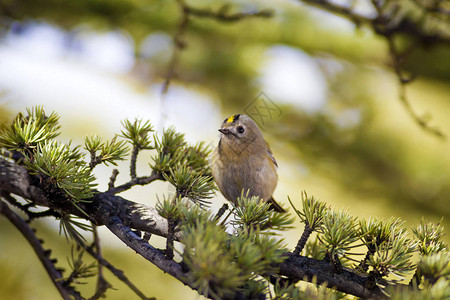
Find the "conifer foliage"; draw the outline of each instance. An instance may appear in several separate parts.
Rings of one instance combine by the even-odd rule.
[[[365,298],[390,297],[394,299],[442,299],[450,297],[450,256],[447,245],[442,241],[444,229],[441,225],[424,220],[409,231],[398,217],[387,220],[357,218],[345,210],[335,210],[303,192],[301,196],[302,208],[297,208],[289,198],[295,216],[271,211],[269,205],[243,193],[231,210],[232,217],[228,219],[212,211],[210,205],[215,189],[208,162],[211,149],[202,142],[189,146],[183,135],[171,127],[156,134],[150,122],[141,120],[124,120],[122,133],[107,142],[97,136],[86,137],[84,148],[62,143],[56,139],[60,132],[57,113],[47,115],[40,106],[19,114],[0,134],[0,213],[17,227],[33,248],[64,299],[97,299],[106,294],[114,294],[101,268],[106,268],[125,283],[141,299],[150,299],[101,254],[101,240],[96,228],[104,225],[122,241],[147,260],[204,296],[215,299],[338,299],[352,295]],[[45,249],[30,225],[37,218],[57,218],[67,239],[60,241],[73,244],[72,251],[68,254],[71,270],[62,270],[51,256],[51,249]],[[116,195],[137,185],[148,185],[157,180],[164,180],[174,186],[176,192],[171,195],[161,195],[155,208],[146,207]],[[116,186],[119,172],[114,169],[106,191],[97,187],[93,171],[97,165],[115,165],[129,156],[130,166],[129,181]],[[292,230],[295,222],[302,222],[304,229],[295,248],[290,250],[282,236],[285,231]],[[139,176],[136,171],[137,156],[142,151],[151,151],[152,159],[148,167],[149,175]],[[84,278],[97,276],[99,280],[94,296],[81,295],[77,288]],[[157,249],[152,245],[151,234],[156,234],[166,238],[166,249]],[[97,263],[88,265],[83,260],[86,255],[92,256]],[[306,288],[298,285],[299,280],[313,283]]]

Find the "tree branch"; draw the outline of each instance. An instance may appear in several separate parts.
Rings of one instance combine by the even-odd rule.
[[[10,209],[6,203],[0,200],[0,213],[4,215],[21,233],[25,238],[31,246],[36,254],[43,265],[47,273],[63,299],[68,300],[75,298],[76,299],[83,299],[79,293],[71,287],[63,285],[63,278],[61,272],[58,270],[56,268],[49,256],[49,252],[42,247],[41,243],[27,223],[23,220],[15,213]]]
[[[300,255],[310,235],[312,234],[313,230],[307,223],[305,227],[301,237],[297,244],[293,253],[295,255]]]
[[[311,258],[296,255],[292,253],[287,253],[288,258],[284,262],[280,264],[280,270],[279,274],[286,276],[296,281],[305,280],[312,282],[319,285],[327,282],[327,286],[331,288],[336,288],[336,290],[363,298],[373,298],[377,299],[385,296],[379,288],[371,289],[366,288],[369,282],[369,275],[360,275],[351,269],[343,268],[337,273],[335,272],[335,268],[330,262],[316,260]]]
[[[327,0],[298,0],[300,1],[319,8],[349,20],[357,26],[366,25],[372,28],[375,33],[383,37],[387,40],[389,47],[389,53],[393,61],[393,69],[399,80],[399,99],[412,119],[426,132],[430,133],[440,138],[445,138],[444,133],[438,128],[430,126],[429,122],[425,118],[418,115],[413,109],[407,97],[405,85],[411,81],[411,77],[407,79],[403,77],[402,62],[406,53],[400,54],[394,44],[394,35],[401,33],[412,37],[419,43],[425,44],[431,42],[450,43],[450,35],[441,33],[428,31],[419,25],[419,22],[415,22],[407,17],[402,17],[400,21],[395,10],[387,11],[383,10],[383,2],[378,0],[371,0],[372,4],[375,10],[375,17],[366,17],[357,13],[351,6],[343,6]],[[434,11],[440,11],[444,16],[447,12],[436,3]],[[430,8],[422,5],[423,14],[430,13]]]
[[[369,24],[375,20],[356,13],[349,7],[344,6],[333,3],[329,1],[323,0],[299,0],[302,2],[306,3],[310,5],[324,10],[348,19],[354,23],[358,26],[365,24]]]
[[[256,11],[246,12],[228,13],[230,6],[226,4],[216,11],[214,11],[208,8],[196,8],[186,4],[184,0],[176,0],[181,11],[181,17],[176,31],[173,37],[174,49],[170,61],[166,77],[162,86],[162,95],[166,94],[170,85],[171,81],[176,75],[176,67],[178,63],[179,57],[182,51],[186,46],[183,37],[189,24],[190,17],[205,18],[211,19],[222,22],[236,22],[247,18],[258,17],[267,18],[272,16],[273,12],[267,9]]]
[[[125,199],[119,196],[114,195],[109,192],[103,193],[98,192],[90,199],[88,199],[91,203],[81,202],[77,205],[89,215],[89,219],[95,224],[99,226],[104,225],[109,221],[108,217],[115,216],[120,216],[124,219],[128,220],[127,224],[132,228],[161,236],[166,237],[168,233],[168,223],[166,219],[160,216],[155,208],[136,203]],[[74,215],[84,219],[88,219],[88,217],[71,203],[66,203],[59,198],[55,200],[47,197],[36,179],[31,176],[24,167],[18,165],[13,162],[0,158],[0,189],[32,201],[37,205],[51,208],[58,212],[62,212]],[[176,232],[174,238],[179,239],[180,233]],[[34,181],[38,185],[33,185]]]
[[[120,280],[123,282],[134,292],[142,299],[152,299],[154,298],[149,298],[144,295],[128,278],[124,273],[123,271],[115,267],[108,261],[102,256],[96,253],[92,248],[93,247],[85,247],[84,249],[93,257],[97,260],[99,264],[105,267]]]
[[[156,172],[151,172],[153,173],[149,176],[140,177],[136,177],[135,168],[134,166],[134,174],[132,170],[131,172],[131,176],[135,175],[134,176],[130,181],[117,187],[113,187],[113,184],[108,185],[110,186],[108,193],[115,194],[117,194],[127,190],[131,188],[136,185],[145,185],[150,183],[156,180],[162,180],[163,178],[160,173]],[[112,177],[111,175],[111,180],[114,179],[114,182],[117,175],[118,174],[113,173]],[[133,166],[131,169],[133,170]]]
[[[189,278],[189,273],[184,272],[181,264],[167,258],[163,250],[156,249],[132,232],[131,228],[165,237],[167,237],[169,232],[167,220],[159,215],[155,208],[144,206],[106,192],[107,193],[98,193],[91,199],[92,203],[78,203],[88,215],[91,221],[98,226],[104,225],[121,240],[144,258],[183,283],[195,289]],[[294,281],[305,280],[320,284],[328,281],[328,286],[333,287],[340,291],[365,298],[376,297],[382,297],[382,292],[378,288],[370,289],[370,277],[366,274],[358,274],[349,269],[343,268],[338,273],[331,263],[292,254],[286,252],[288,259],[279,265],[279,275],[286,276]],[[24,168],[4,159],[0,158],[0,189],[23,197],[34,202],[39,205],[49,207],[57,211],[76,215],[83,218],[88,218],[73,206],[62,205],[54,202],[51,197],[47,197],[41,187],[32,184],[33,180]],[[181,235],[178,231],[174,233],[175,240],[180,240]]]
[[[134,250],[142,256],[147,260],[151,262],[159,268],[177,279],[183,283],[189,285],[186,274],[182,270],[181,265],[172,260],[167,259],[163,251],[158,250],[147,243],[140,238],[128,227],[123,224],[119,217],[111,217],[108,224],[105,224],[109,230],[113,233],[128,246]]]

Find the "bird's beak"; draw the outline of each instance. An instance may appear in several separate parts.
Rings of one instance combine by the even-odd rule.
[[[226,128],[222,129],[223,128],[219,129],[219,133],[220,132],[225,135],[227,135],[227,136],[231,134],[231,135],[236,136],[236,134],[231,130]]]

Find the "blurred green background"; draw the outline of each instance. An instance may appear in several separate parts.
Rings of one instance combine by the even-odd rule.
[[[444,218],[443,225],[450,229],[450,146],[448,141],[427,133],[416,124],[399,100],[397,79],[392,69],[386,41],[365,27],[358,28],[345,19],[295,1],[230,1],[230,13],[269,9],[274,12],[271,18],[252,17],[236,22],[221,22],[214,19],[191,17],[179,40],[183,42],[182,51],[178,50],[173,77],[167,95],[161,92],[165,77],[169,71],[174,50],[173,38],[180,30],[181,10],[176,1],[143,1],[125,0],[103,1],[3,0],[0,4],[0,119],[3,126],[19,111],[34,105],[43,105],[47,111],[56,110],[61,116],[62,140],[81,143],[84,136],[96,133],[109,138],[120,131],[120,120],[137,117],[150,119],[158,130],[173,125],[193,143],[203,140],[215,147],[218,139],[217,131],[223,119],[235,113],[247,113],[258,120],[279,164],[279,182],[274,197],[286,206],[288,195],[299,207],[301,190],[339,209],[346,208],[354,215],[364,218],[372,216],[382,218],[401,217],[408,228],[418,223],[422,216],[437,222]],[[448,42],[416,47],[404,66],[418,77],[406,88],[413,110],[427,118],[446,135],[450,135],[450,48]],[[0,274],[6,274],[0,282],[0,299],[59,299],[58,295],[28,244],[4,218],[0,218]],[[197,294],[163,273],[127,248],[103,228],[104,256],[119,268],[148,295],[163,299],[198,299]],[[69,247],[58,233],[56,221],[38,221],[34,226],[63,266],[67,266],[66,258]],[[133,201],[154,205],[158,196],[172,191],[164,182],[147,187],[139,187],[122,195]],[[130,290],[105,271],[115,288],[107,293],[108,299],[129,299],[135,297]],[[223,5],[223,1],[188,1],[191,6],[218,11]],[[105,189],[111,170],[100,166],[96,171],[100,191]],[[255,110],[261,95],[274,111],[260,119]],[[142,175],[149,173],[150,153],[140,155],[138,170]],[[301,224],[286,234],[286,242],[292,248],[301,234]],[[120,165],[119,181],[126,181],[128,172],[126,163]],[[216,211],[225,200],[218,194],[211,209]],[[85,285],[80,289],[90,295],[94,285]],[[163,245],[163,239],[152,237],[157,245]],[[368,14],[367,1],[359,1]],[[450,37],[450,25],[444,28]]]

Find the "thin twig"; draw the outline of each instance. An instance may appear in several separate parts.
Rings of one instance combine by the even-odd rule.
[[[162,87],[162,95],[166,94],[172,79],[176,76],[176,67],[181,53],[186,47],[186,42],[182,39],[185,33],[191,17],[206,18],[222,22],[236,22],[248,18],[258,17],[261,18],[268,18],[273,16],[272,10],[265,9],[258,11],[228,13],[230,6],[226,4],[216,11],[214,11],[208,8],[196,8],[187,4],[182,0],[176,0],[181,11],[181,17],[177,27],[177,29],[173,37],[173,41],[174,47],[171,59],[170,60],[166,77]]]
[[[52,209],[48,209],[44,211],[38,212],[33,212],[29,211],[29,206],[34,206],[33,204],[29,204],[23,205],[20,203],[12,196],[10,194],[3,191],[0,191],[0,196],[2,197],[12,205],[13,205],[23,211],[28,217],[27,223],[34,219],[39,218],[51,216],[58,218],[62,216],[56,211]]]
[[[114,275],[120,280],[123,282],[142,299],[153,299],[147,297],[129,280],[127,276],[125,276],[124,271],[117,268],[104,258],[96,253],[92,248],[92,247],[85,246],[85,250],[94,258],[98,261],[98,263],[105,267]]]
[[[150,176],[140,177],[136,177],[130,181],[117,187],[110,188],[107,193],[114,194],[120,193],[127,190],[136,185],[145,185],[157,180],[162,180],[163,176],[158,172],[153,171]]]
[[[26,222],[10,209],[6,203],[0,200],[0,213],[4,215],[21,233],[25,238],[31,246],[36,254],[43,265],[47,273],[63,299],[68,300],[75,298],[76,299],[83,299],[79,293],[71,287],[63,285],[63,279],[62,275],[60,271],[58,271],[48,254],[49,252],[44,249],[41,244],[39,240],[36,236],[33,231]]]
[[[96,156],[96,152],[95,151],[91,151],[90,153],[90,157],[89,168],[92,169],[93,169],[98,165],[102,163],[102,157],[100,156]]]
[[[226,4],[222,6],[219,10],[213,11],[210,9],[202,9],[191,7],[185,4],[183,5],[184,9],[191,15],[196,17],[213,19],[218,21],[227,22],[233,22],[240,21],[246,18],[259,17],[268,18],[273,16],[273,11],[268,9],[264,9],[259,11],[241,12],[233,13],[228,13],[230,6]]]
[[[294,255],[300,255],[301,252],[306,244],[307,241],[313,230],[307,223],[306,225],[303,232],[301,237],[298,242],[293,252]]]
[[[108,288],[112,287],[110,283],[106,281],[103,275],[103,265],[99,263],[98,265],[97,282],[96,292],[92,298],[91,296],[91,300],[99,299],[101,297],[105,294]],[[103,257],[102,254],[99,235],[98,234],[97,226],[93,224],[92,223],[92,228],[94,240],[94,244],[95,250],[97,254],[99,257]]]
[[[300,0],[300,1],[338,15],[350,20],[357,26],[361,26],[363,24],[369,24],[374,21],[374,19],[355,13],[350,7],[346,7],[329,1],[323,0]]]
[[[143,237],[142,240],[148,243],[152,235],[151,233],[147,232],[145,232]]]
[[[168,259],[173,259],[174,255],[174,236],[176,224],[177,222],[171,218],[169,218],[168,221],[168,235],[166,239],[166,247],[165,252]]]
[[[401,62],[404,58],[402,54],[398,53],[398,51],[395,45],[394,38],[393,36],[386,36],[387,39],[390,53],[393,61],[393,65],[395,73],[398,79],[399,85],[399,98],[406,110],[410,116],[423,130],[441,138],[445,138],[444,133],[438,128],[430,126],[426,120],[415,113],[408,99],[406,92],[406,84],[411,83],[411,78],[405,78],[402,72]]]
[[[139,147],[137,145],[133,145],[133,146],[130,163],[130,177],[133,179],[137,178],[136,177],[136,168],[137,156],[139,151]]]
[[[226,202],[219,210],[215,216],[214,215],[214,220],[217,222],[224,214],[228,209],[228,205]]]
[[[116,179],[117,179],[117,176],[119,173],[118,169],[113,169],[112,174],[110,178],[110,180],[108,184],[108,191],[109,191],[114,188]]]
[[[185,32],[189,22],[189,14],[185,8],[183,1],[177,0],[182,14],[176,32],[173,37],[173,41],[174,47],[170,61],[166,77],[162,87],[162,91],[161,94],[163,95],[167,94],[171,81],[175,76],[176,71],[175,70],[178,62],[179,56],[181,52],[186,46],[185,42],[183,40],[183,36]]]
[[[433,40],[444,42],[449,42],[448,38],[425,33],[415,26],[406,26],[404,22],[391,22],[397,16],[393,15],[386,15],[383,9],[381,0],[370,0],[377,14],[374,18],[366,17],[357,13],[350,6],[343,6],[327,0],[298,0],[300,1],[319,8],[332,13],[343,17],[353,22],[356,26],[360,26],[364,24],[372,27],[374,32],[384,37],[388,42],[391,56],[393,60],[394,70],[400,82],[399,89],[399,98],[408,113],[411,117],[424,131],[432,134],[440,138],[445,138],[444,133],[438,128],[431,126],[425,118],[418,115],[413,109],[406,94],[406,89],[405,85],[410,82],[412,78],[403,78],[401,63],[407,53],[399,54],[394,44],[394,33],[406,33],[415,37],[420,41]],[[427,12],[427,7],[422,8]],[[409,50],[415,49],[414,47]]]

